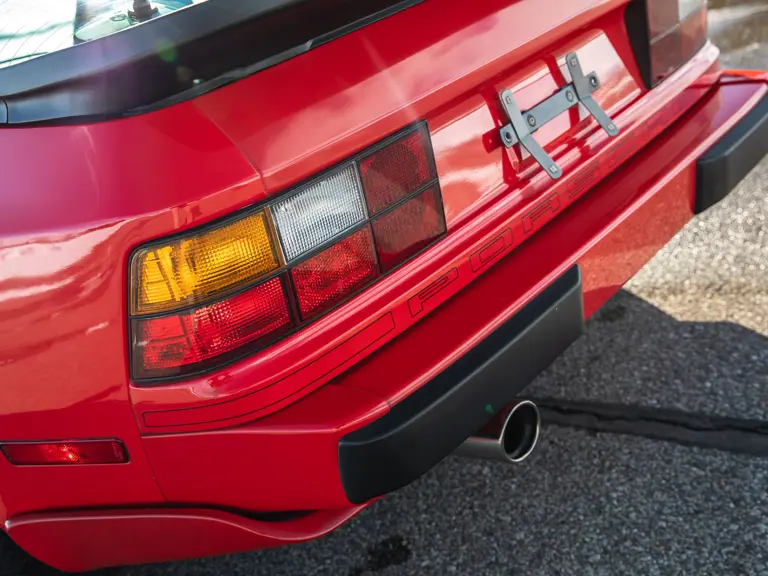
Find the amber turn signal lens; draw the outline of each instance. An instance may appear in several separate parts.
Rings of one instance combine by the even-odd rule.
[[[265,213],[260,211],[223,226],[170,242],[147,247],[137,252],[132,259],[132,314],[146,314],[170,311],[201,302],[217,295],[248,284],[260,277],[278,268],[280,264]]]

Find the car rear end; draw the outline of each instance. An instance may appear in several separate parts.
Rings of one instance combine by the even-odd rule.
[[[695,215],[723,198],[768,150],[768,76],[760,72],[723,71],[706,33],[706,7],[699,1],[568,0],[543,8],[533,0],[384,2],[225,2],[210,0],[161,13],[116,31],[122,12],[95,11],[105,37],[84,36],[70,48],[0,68],[0,163],[4,177],[0,215],[0,359],[2,515],[7,533],[28,552],[59,569],[74,570],[238,552],[308,540],[332,531],[374,500],[417,479],[495,416],[582,333],[584,322]]]

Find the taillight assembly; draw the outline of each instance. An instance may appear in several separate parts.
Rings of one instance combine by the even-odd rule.
[[[130,266],[131,377],[139,381],[152,381],[201,373],[261,349],[334,308],[419,253],[446,233],[445,215],[427,125],[422,121],[267,203],[204,228],[139,247],[132,256]]]
[[[627,28],[640,69],[648,88],[655,86],[693,57],[695,53],[703,47],[707,40],[707,9],[705,0],[635,0],[627,7],[626,18]]]

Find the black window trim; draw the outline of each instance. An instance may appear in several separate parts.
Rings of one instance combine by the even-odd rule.
[[[292,58],[313,48],[419,3],[424,0],[357,0],[358,4],[345,0],[209,0],[123,31],[0,69],[0,125],[82,123],[144,113],[196,97],[221,86]],[[158,37],[179,48],[218,39],[221,53],[222,38],[242,28],[259,29],[269,40],[258,48],[259,57],[246,64],[234,61],[238,57],[237,50],[232,50],[233,63],[222,57],[213,65],[222,71],[195,85],[173,86],[176,69],[170,66],[163,67],[156,50]],[[274,23],[282,14],[297,13],[309,6],[328,15],[327,22],[307,25],[308,30],[289,24],[287,17],[282,20],[283,29],[275,29]],[[155,74],[168,74],[167,82],[161,87],[150,81],[136,90],[119,90],[114,85],[114,78],[138,77],[144,68]],[[201,58],[205,50],[197,49],[194,57]]]

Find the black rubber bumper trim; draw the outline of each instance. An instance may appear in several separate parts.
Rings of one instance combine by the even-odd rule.
[[[465,439],[483,426],[584,332],[584,320],[581,275],[578,267],[573,267],[553,283],[518,313],[443,372],[403,401],[394,406],[386,415],[370,424],[343,437],[339,444],[339,461],[342,484],[350,503],[359,504],[400,488],[414,481],[454,451]]]
[[[717,203],[728,195],[768,152],[768,96],[766,96],[726,134],[705,153],[697,161],[697,188],[695,204],[695,213],[700,213]]]

